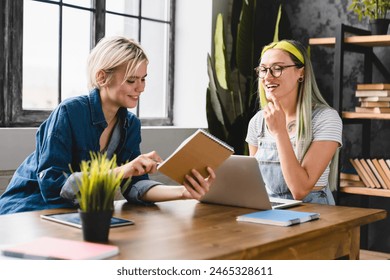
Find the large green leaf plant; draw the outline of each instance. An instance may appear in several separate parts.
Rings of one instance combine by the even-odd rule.
[[[214,56],[208,55],[208,64],[209,85],[207,89],[207,98],[206,107],[209,132],[234,147],[236,154],[248,154],[247,147],[245,140],[249,120],[256,112],[258,108],[257,89],[257,80],[254,69],[258,63],[262,47],[267,44],[279,40],[279,36],[285,38],[291,37],[287,18],[282,15],[282,0],[234,0],[232,10],[231,33],[233,43],[230,62],[226,45],[226,32],[224,28],[224,18],[222,14],[217,15],[214,37]]]

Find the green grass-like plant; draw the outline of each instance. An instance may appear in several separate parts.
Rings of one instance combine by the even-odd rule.
[[[80,180],[77,180],[79,191],[77,195],[80,210],[86,212],[110,211],[114,209],[114,200],[116,191],[120,189],[123,177],[123,172],[113,172],[113,169],[117,167],[116,160],[116,154],[109,160],[105,152],[104,154],[91,152],[91,160],[87,161],[82,161],[80,165],[80,171],[82,172],[82,176]],[[123,190],[128,187],[129,183],[131,182],[131,178],[129,178],[122,187]]]

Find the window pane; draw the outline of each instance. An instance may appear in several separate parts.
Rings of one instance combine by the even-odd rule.
[[[107,0],[106,3],[106,10],[110,12],[115,12],[134,16],[138,16],[139,14],[139,0]]]
[[[160,20],[169,21],[170,19],[170,0],[158,0],[160,1],[152,0],[143,0],[142,3],[142,17],[144,17],[156,19]]]
[[[31,1],[24,1],[23,51],[23,94],[22,107],[25,109],[52,109],[57,105],[58,95],[58,48],[59,36],[58,31],[59,13],[58,6],[43,4],[39,2]]]
[[[142,23],[142,44],[149,58],[147,84],[144,92],[141,96],[140,103],[140,117],[144,118],[159,117],[167,117],[167,111],[168,72],[169,50],[169,25],[143,20]]]
[[[139,41],[138,30],[139,26],[138,21],[137,19],[129,18],[121,16],[116,15],[106,14],[106,36],[112,36],[117,35],[124,36],[130,38],[132,38],[138,41]]]
[[[62,42],[63,46],[62,53],[62,100],[63,100],[69,97],[84,94],[88,94],[86,68],[87,59],[90,49],[90,19],[91,15],[89,11],[82,10],[64,7],[63,12],[63,38]]]
[[[64,3],[73,5],[78,6],[89,8],[91,8],[91,5],[92,1],[90,0],[63,0],[62,2]],[[111,0],[107,0],[109,1]]]

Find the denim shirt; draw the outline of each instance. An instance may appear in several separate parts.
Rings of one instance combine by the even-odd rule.
[[[103,113],[99,91],[95,88],[90,94],[71,98],[64,101],[52,112],[48,119],[41,124],[36,134],[36,150],[25,159],[15,172],[5,192],[0,198],[0,214],[55,208],[66,208],[75,207],[74,203],[60,196],[61,189],[68,179],[72,171],[79,171],[81,160],[90,160],[90,151],[99,152],[100,148],[99,140],[103,130],[108,126]],[[120,141],[116,151],[118,165],[134,159],[140,155],[141,131],[141,124],[139,119],[125,108],[120,108],[117,115],[122,124]],[[161,183],[150,180],[147,175],[132,177],[131,184],[123,194],[128,201],[142,203],[140,197],[150,188]]]

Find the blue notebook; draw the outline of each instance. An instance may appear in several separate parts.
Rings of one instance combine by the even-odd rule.
[[[305,212],[301,212],[292,210],[278,209],[269,210],[254,212],[247,214],[241,215],[237,217],[237,221],[241,221],[248,222],[265,224],[283,226],[289,226],[302,223],[313,220],[318,219],[320,215],[319,213]]]

